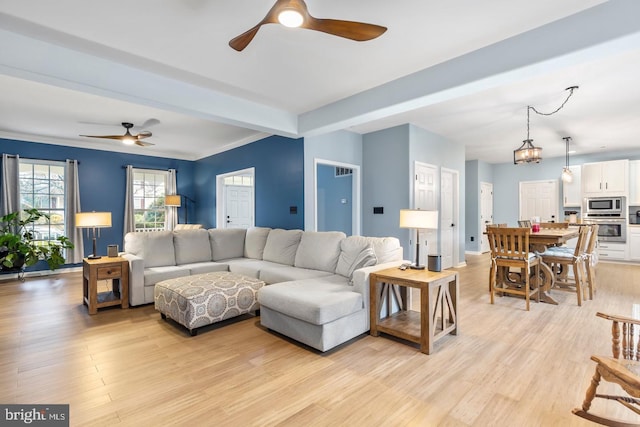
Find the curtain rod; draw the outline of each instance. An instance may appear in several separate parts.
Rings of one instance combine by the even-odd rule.
[[[147,168],[137,167],[132,165],[133,168],[136,169],[144,170],[157,171],[164,171],[164,169],[154,168]],[[125,170],[128,166],[129,165],[125,165],[121,167]],[[178,173],[178,171],[179,170],[175,169],[175,172]],[[172,169],[170,168],[166,170],[169,171],[167,170]]]
[[[72,159],[59,160],[45,159],[41,158],[25,157],[20,157],[20,159],[29,160],[41,161],[58,162],[63,162],[67,160],[74,160]],[[15,155],[7,154],[8,157],[15,158],[19,156]],[[80,164],[80,161],[77,161],[78,164]]]

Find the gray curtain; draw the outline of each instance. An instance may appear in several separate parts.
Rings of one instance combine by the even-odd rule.
[[[82,229],[75,227],[75,213],[81,212],[78,173],[78,164],[77,160],[70,160],[66,159],[65,182],[65,188],[66,192],[65,207],[66,218],[65,225],[65,235],[74,243],[74,250],[66,250],[66,263],[81,263],[84,255],[84,244],[83,240]]]
[[[129,232],[135,231],[134,202],[133,201],[133,185],[134,181],[133,174],[133,167],[130,165],[126,165],[126,189],[125,200],[124,223],[124,234],[125,235]],[[124,235],[123,237],[123,242],[124,240]]]
[[[166,211],[165,220],[165,230],[173,230],[178,222],[178,214],[177,207],[173,206],[165,207]],[[170,195],[173,194],[177,194],[177,188],[176,169],[169,169],[166,179],[166,194]]]
[[[1,189],[0,212],[0,216],[2,216],[20,210],[19,168],[19,155],[9,155],[3,153],[2,158],[2,178]]]

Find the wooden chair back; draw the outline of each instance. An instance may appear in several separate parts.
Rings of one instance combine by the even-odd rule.
[[[492,256],[492,258],[506,258],[516,260],[528,260],[529,256],[529,238],[531,230],[525,227],[493,227],[487,229],[487,233]]]
[[[540,224],[540,228],[547,229],[561,229],[568,228],[569,224],[570,223],[558,222],[545,222]]]
[[[640,360],[640,340],[638,336],[640,332],[640,320],[618,315],[612,315],[600,312],[596,314],[599,317],[612,321],[612,356],[617,359],[621,358],[629,360]]]

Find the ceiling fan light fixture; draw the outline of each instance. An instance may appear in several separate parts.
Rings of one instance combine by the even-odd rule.
[[[283,9],[278,15],[278,21],[283,25],[287,27],[294,28],[300,27],[304,21],[303,15],[297,10],[293,9]]]

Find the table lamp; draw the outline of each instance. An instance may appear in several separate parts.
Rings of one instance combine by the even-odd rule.
[[[111,212],[94,212],[79,212],[75,214],[75,224],[77,228],[93,228],[93,254],[87,257],[89,259],[99,259],[102,257],[97,255],[96,243],[100,228],[112,227]]]
[[[400,209],[400,228],[405,228],[416,229],[416,263],[409,268],[421,270],[426,268],[424,265],[420,265],[420,245],[419,234],[421,229],[438,229],[438,211],[434,211],[415,209]]]

